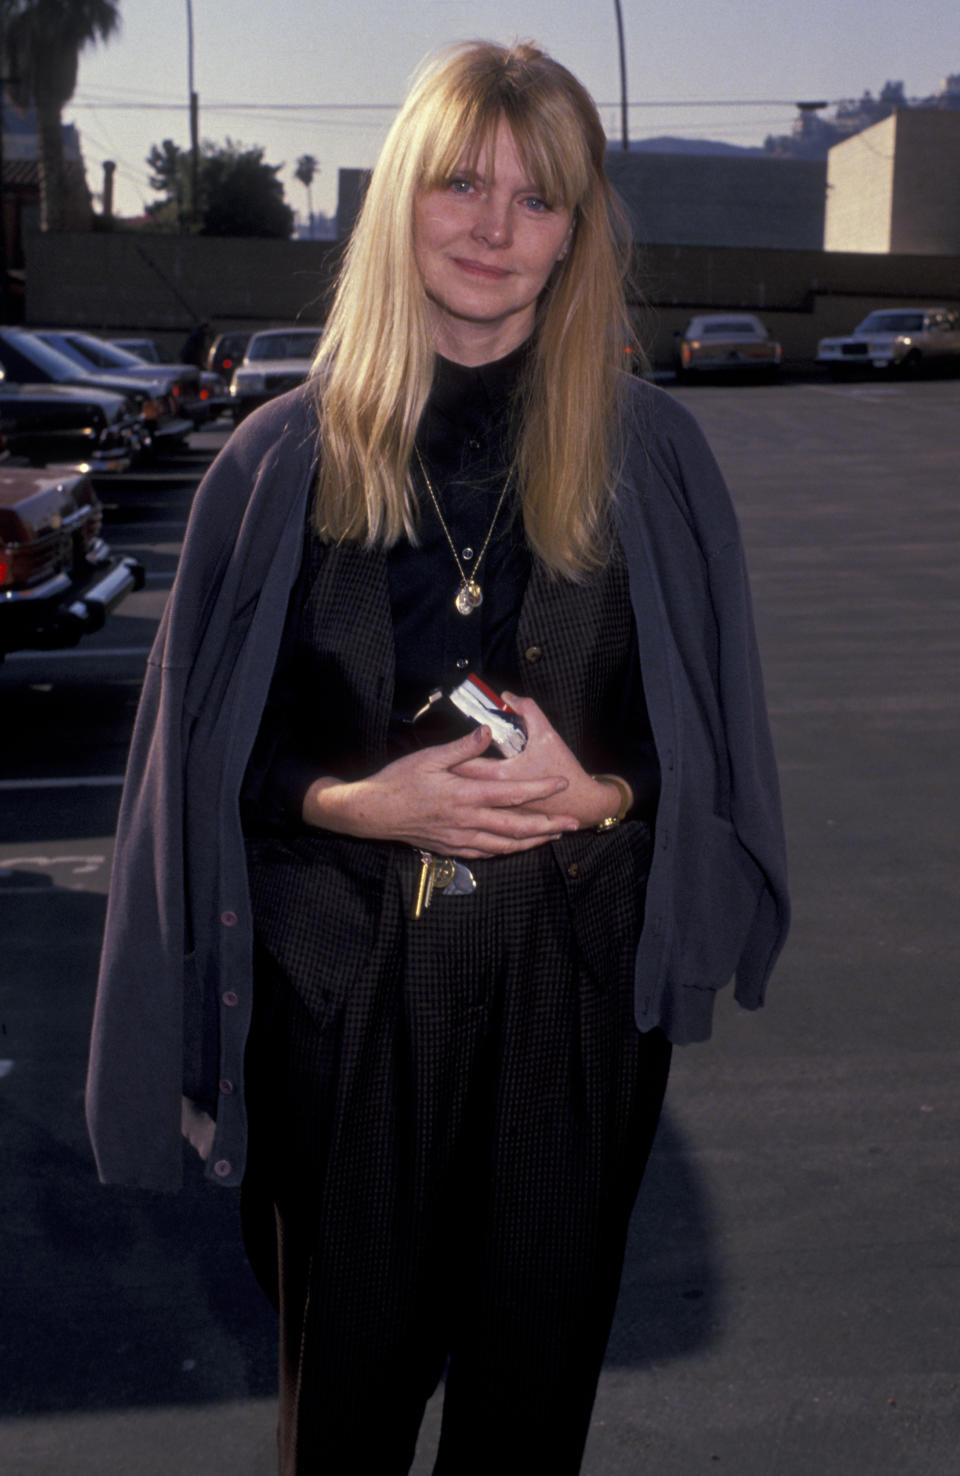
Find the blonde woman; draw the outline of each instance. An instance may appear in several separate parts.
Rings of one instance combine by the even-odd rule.
[[[280,1311],[280,1471],[406,1473],[428,1396],[446,1376],[437,1473],[578,1472],[615,1301],[628,1222],[660,1113],[672,1045],[708,1036],[714,994],[735,976],[738,1001],[757,1008],[786,931],[787,905],[778,796],[737,525],[724,484],[694,422],[663,393],[623,373],[626,244],[603,169],[605,139],[594,105],[573,75],[532,46],[470,42],[443,54],[420,73],[375,168],[310,384],[254,414],[234,435],[198,493],[176,584],[149,666],[121,814],[91,1058],[87,1113],[102,1178],[172,1188],[181,1181],[180,1128],[222,1185],[240,1184],[250,1261]],[[463,732],[459,689],[467,682],[478,720]]]

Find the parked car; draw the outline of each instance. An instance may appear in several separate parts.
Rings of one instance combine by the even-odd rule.
[[[879,309],[870,313],[849,336],[824,338],[818,343],[817,362],[825,365],[834,377],[841,377],[866,367],[890,370],[918,368],[922,362],[960,359],[960,309],[942,306],[911,308]]]
[[[197,427],[216,418],[230,406],[228,381],[221,374],[206,368],[202,368],[197,371],[199,382],[198,398],[189,412]],[[113,338],[107,341],[113,346],[124,350],[146,366],[159,365],[163,367],[181,367],[163,355],[155,341],[150,337],[134,338]]]
[[[162,352],[155,340],[149,337],[122,337],[112,336],[107,341],[134,354],[145,363],[164,364],[172,362],[170,356]]]
[[[53,463],[83,466],[98,475],[127,472],[141,454],[140,421],[122,395],[93,388],[56,384],[8,383],[0,369],[0,429],[11,457],[37,467]]]
[[[321,333],[319,328],[289,327],[256,332],[251,336],[241,364],[235,371],[230,386],[234,420],[238,422],[255,407],[302,383],[309,374]]]
[[[235,369],[240,365],[252,333],[244,330],[230,330],[220,334],[215,338],[208,351],[206,364],[207,369],[220,375],[229,383]]]
[[[98,388],[122,394],[137,414],[141,423],[140,432],[144,454],[181,445],[193,427],[192,422],[177,412],[163,385],[153,379],[124,374],[120,371],[84,370],[78,363],[29,331],[18,327],[2,327],[0,331],[0,364],[7,381],[31,384],[74,384],[86,389]]]
[[[146,571],[132,556],[114,557],[101,536],[102,510],[87,473],[71,473],[60,477],[43,471],[0,464],[0,658],[15,649],[45,649],[74,646],[83,636],[101,628],[112,610],[132,591],[143,587]]]
[[[782,359],[782,346],[770,336],[764,324],[757,316],[748,313],[699,315],[691,318],[676,344],[676,369],[678,378],[687,378],[699,373],[713,374],[750,373],[773,377],[778,373]]]
[[[162,393],[168,396],[177,414],[190,420],[194,428],[210,417],[201,394],[200,371],[192,364],[147,364],[135,354],[107,340],[83,331],[68,329],[34,329],[35,335],[77,363],[80,368],[98,373],[131,376],[161,387]]]

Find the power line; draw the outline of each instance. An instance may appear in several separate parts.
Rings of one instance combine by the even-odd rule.
[[[204,101],[203,111],[257,113],[381,112],[399,110],[401,103],[328,102],[320,103],[248,103]],[[706,99],[686,100],[668,99],[630,101],[627,105],[630,109],[655,109],[787,107],[797,107],[797,99]],[[188,111],[188,104],[184,102],[165,102],[84,100],[82,94],[71,99],[70,108],[98,108],[116,110],[161,111]],[[597,101],[597,109],[620,107],[619,101]],[[829,101],[823,106],[832,107],[857,101],[849,98]]]

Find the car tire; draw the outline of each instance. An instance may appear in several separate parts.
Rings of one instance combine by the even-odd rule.
[[[914,347],[906,356],[896,368],[903,377],[909,377],[915,375],[920,371],[923,364],[923,354]]]

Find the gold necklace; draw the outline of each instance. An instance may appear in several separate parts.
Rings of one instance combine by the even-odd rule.
[[[483,592],[477,578],[481,562],[487,550],[511,480],[509,473],[503,486],[487,533],[473,568],[471,578],[464,568],[443,515],[437,498],[427,473],[419,448],[415,444],[414,449],[423,480],[456,563],[461,581],[454,602],[455,609],[463,616],[468,616],[483,603]]]

